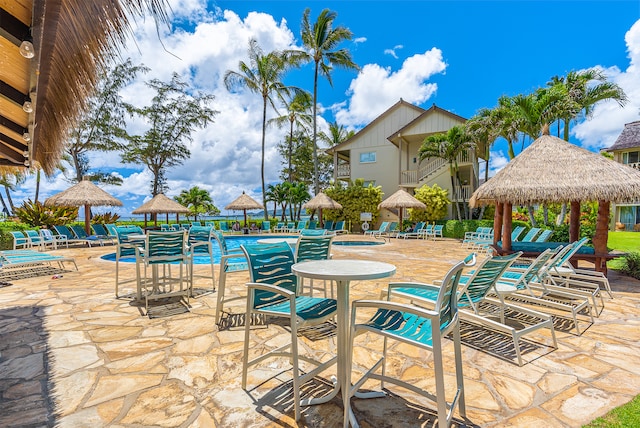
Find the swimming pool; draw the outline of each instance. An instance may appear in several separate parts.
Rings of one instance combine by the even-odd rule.
[[[241,235],[237,236],[224,236],[229,249],[238,248],[244,244],[256,244],[257,240],[266,238],[267,235]],[[218,247],[217,242],[213,242],[213,247],[214,263],[219,264],[221,255],[219,245]],[[194,264],[206,264],[210,263],[210,258],[207,256],[196,256],[194,259]],[[115,262],[116,256],[115,252],[101,256],[101,259]],[[127,256],[121,258],[120,261],[134,263],[135,261],[135,256]],[[277,235],[277,238],[297,238],[297,236],[291,235]]]

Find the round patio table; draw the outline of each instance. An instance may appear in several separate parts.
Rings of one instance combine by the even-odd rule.
[[[351,388],[350,377],[351,368],[350,341],[349,333],[350,329],[349,281],[378,279],[393,276],[396,271],[396,267],[388,263],[365,260],[331,259],[324,260],[308,261],[294,264],[291,269],[297,275],[304,278],[328,280],[337,282],[337,381],[333,390],[328,396],[303,401],[303,405],[321,404],[327,402],[336,396],[338,392],[342,390],[344,414],[344,426],[348,428],[349,422],[354,427],[359,427],[350,405],[350,392]],[[380,396],[379,392],[378,393],[358,395],[362,398]]]

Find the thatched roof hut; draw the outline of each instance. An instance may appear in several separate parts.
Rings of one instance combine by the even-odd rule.
[[[609,202],[630,202],[640,199],[640,171],[618,163],[604,157],[549,135],[542,135],[491,179],[479,187],[472,196],[470,204],[492,203],[497,205],[494,230],[503,230],[502,241],[504,250],[511,250],[511,204],[528,205],[549,202],[571,202],[570,232],[571,241],[577,240],[579,234],[580,202],[597,201],[599,205],[598,216],[593,244],[597,254],[607,253]],[[496,242],[500,234],[496,234]]]
[[[300,207],[304,209],[318,210],[319,214],[319,223],[321,227],[324,227],[322,209],[342,209],[343,207],[341,204],[334,200],[323,192],[319,192],[318,194],[304,204]]]
[[[163,194],[159,194],[139,207],[132,211],[132,214],[147,214],[170,213],[190,213],[189,209],[174,200],[169,198]]]
[[[244,222],[245,228],[247,225],[247,215],[246,211],[254,209],[263,209],[264,207],[258,202],[244,192],[241,195],[225,207],[225,209],[230,210],[242,210],[244,214]]]
[[[0,136],[0,169],[11,170],[38,163],[48,175],[52,174],[63,150],[63,143],[68,131],[84,108],[87,97],[96,85],[99,71],[107,66],[110,58],[124,43],[130,19],[150,12],[157,21],[167,22],[168,1],[161,0],[0,0],[0,48],[3,65],[0,69]],[[27,40],[32,39],[31,48],[21,50],[20,46]],[[31,108],[22,105],[28,98],[31,103]]]
[[[400,189],[383,201],[378,205],[378,209],[383,208],[398,208],[398,220],[400,223],[400,230],[402,230],[402,225],[403,217],[402,213],[404,208],[426,209],[426,205],[420,201],[403,189]]]

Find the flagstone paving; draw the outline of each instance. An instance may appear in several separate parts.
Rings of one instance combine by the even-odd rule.
[[[240,387],[243,329],[219,329],[214,322],[216,293],[210,293],[191,300],[191,312],[150,319],[130,299],[114,297],[114,264],[99,257],[114,250],[111,246],[55,251],[76,258],[79,270],[62,272],[63,278],[53,279],[50,271],[44,276],[2,279],[14,284],[0,288],[0,426],[119,427],[294,427],[289,365],[287,360],[270,360],[250,372],[248,393]],[[509,353],[508,340],[483,350],[481,344],[492,341],[491,335],[473,330],[463,348],[467,419],[456,418],[455,426],[512,427],[579,427],[640,393],[640,282],[610,273],[615,299],[605,299],[605,310],[580,337],[569,331],[557,331],[559,349],[548,348],[548,334],[542,333],[524,356],[526,364],[521,367],[505,358]],[[456,240],[435,241],[393,240],[380,247],[333,247],[334,258],[374,259],[394,263],[398,269],[392,281],[426,281],[440,278],[450,265],[468,254]],[[435,419],[434,405],[400,388],[390,387],[387,398],[353,401],[354,412],[363,427],[399,427],[432,426]],[[388,371],[418,385],[433,389],[432,355],[405,345],[392,345]],[[298,426],[327,427],[341,426],[342,406],[339,398],[322,405],[306,407]],[[279,326],[252,328],[251,349],[273,348],[287,338]],[[378,297],[389,281],[385,280],[353,282],[351,298]],[[380,340],[366,337],[356,348],[354,360],[363,365],[372,362],[382,346]],[[335,338],[316,340],[310,335],[304,338],[304,348],[322,359],[335,353]],[[303,394],[321,394],[330,388],[331,369],[303,387]],[[228,275],[229,291],[240,294],[249,275],[245,271]],[[454,374],[452,345],[445,345],[445,370],[447,385],[453,385]],[[134,278],[134,266],[125,264],[121,275]],[[210,288],[210,282],[199,278],[196,288]],[[241,313],[241,301],[229,311]],[[367,382],[364,387],[375,388],[377,383]],[[198,266],[204,275],[208,266]]]

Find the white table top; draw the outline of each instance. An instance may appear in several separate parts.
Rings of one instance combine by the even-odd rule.
[[[298,240],[297,238],[264,238],[262,239],[258,239],[257,242],[259,244],[273,244],[285,242],[289,244],[290,245],[296,245]]]
[[[306,278],[334,280],[339,281],[364,280],[382,278],[390,276],[394,274],[396,270],[395,266],[391,264],[377,261],[359,260],[329,259],[324,260],[308,261],[292,265],[292,271],[298,275]]]

